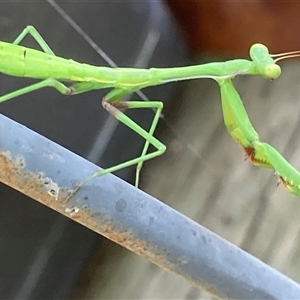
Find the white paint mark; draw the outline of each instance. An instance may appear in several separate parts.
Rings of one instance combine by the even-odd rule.
[[[58,197],[60,189],[57,184],[53,182],[50,178],[46,177],[45,179],[44,177],[44,185],[47,189],[48,194],[53,197],[57,200],[58,200]]]
[[[76,207],[70,207],[72,208],[67,207],[65,210],[66,213],[70,214],[70,216],[72,216],[78,213],[79,212],[79,208],[75,206]]]

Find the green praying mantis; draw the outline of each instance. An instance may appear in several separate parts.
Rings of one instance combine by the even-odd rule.
[[[145,143],[141,155],[138,157],[106,169],[100,170],[85,180],[77,184],[71,196],[88,182],[95,178],[137,164],[135,185],[138,186],[140,171],[144,162],[163,154],[167,147],[153,136],[156,127],[163,107],[162,101],[121,101],[124,96],[140,90],[146,87],[158,85],[176,81],[203,78],[209,78],[215,80],[220,88],[224,122],[230,135],[243,149],[246,157],[254,165],[273,169],[279,180],[287,190],[300,197],[300,173],[287,162],[278,151],[268,144],[260,141],[257,133],[251,123],[239,95],[232,82],[233,77],[240,75],[259,75],[268,79],[277,79],[281,73],[281,68],[275,63],[283,59],[300,56],[300,51],[291,52],[274,55],[270,55],[267,47],[261,44],[254,44],[250,50],[251,60],[243,59],[236,59],[223,62],[215,62],[185,67],[140,69],[132,68],[118,68],[102,67],[85,64],[56,56],[37,30],[32,26],[27,26],[12,43],[0,42],[0,72],[13,76],[40,79],[39,82],[7,94],[0,97],[0,102],[46,87],[52,87],[65,95],[72,95],[98,89],[110,88],[112,90],[102,99],[102,106],[113,116],[145,139]],[[156,110],[150,129],[146,131],[123,113],[120,109],[138,109],[140,108],[151,108]],[[31,35],[41,47],[43,51],[36,50],[19,45],[27,33]],[[150,144],[155,148],[155,152],[147,153]],[[67,86],[62,82],[72,82]]]

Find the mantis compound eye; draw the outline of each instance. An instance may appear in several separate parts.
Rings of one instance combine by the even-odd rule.
[[[264,76],[267,78],[271,79],[275,79],[279,77],[281,73],[281,69],[280,66],[279,66],[275,64],[269,64],[265,66],[264,71]]]

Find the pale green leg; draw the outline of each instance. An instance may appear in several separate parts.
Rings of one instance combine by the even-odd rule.
[[[141,156],[139,157],[101,171],[100,171],[93,175],[93,178],[109,173],[137,164],[135,186],[138,187],[139,179],[139,175],[142,165],[144,161],[149,160],[158,156],[164,153],[167,147],[153,136],[155,128],[159,119],[160,113],[162,109],[162,103],[154,101],[147,102],[135,101],[128,102],[123,102],[129,109],[144,108],[157,108],[149,133],[133,121],[123,113],[114,107],[114,103],[104,102],[104,106],[106,110],[114,116],[121,122],[133,130],[146,140]],[[146,154],[150,143],[158,150],[152,153]]]
[[[160,114],[163,106],[162,102],[154,101],[145,102],[143,101],[121,101],[123,102],[113,100],[118,97],[123,96],[128,93],[128,91],[124,92],[124,91],[115,89],[108,94],[102,101],[103,107],[112,115],[118,120],[130,128],[146,140],[141,156],[137,158],[128,161],[106,169],[97,172],[82,182],[78,184],[75,190],[68,198],[72,196],[84,185],[93,179],[101,176],[105,174],[111,173],[130,166],[137,164],[136,179],[135,184],[137,187],[139,180],[139,173],[141,169],[142,165],[144,161],[149,160],[158,156],[164,153],[167,147],[153,136],[154,131],[159,119]],[[148,132],[128,117],[122,112],[118,108],[128,109],[145,108],[156,108],[157,110],[150,129]],[[153,145],[157,150],[151,153],[146,154],[149,144]]]
[[[29,86],[7,94],[0,97],[0,103],[19,96],[45,87],[52,87],[59,91],[60,93],[68,95],[68,94],[72,94],[72,90],[68,87],[56,80],[51,78],[50,78]]]
[[[29,33],[40,46],[43,50],[44,52],[48,54],[55,55],[54,53],[43,38],[36,29],[32,26],[27,26],[21,33],[14,41],[13,44],[19,44],[24,38]]]
[[[149,133],[152,137],[157,126],[163,107],[163,103],[158,101],[150,101],[152,102],[135,102],[135,107],[129,107],[132,106],[132,102],[128,102],[129,108],[156,108],[157,110],[150,128]],[[138,187],[139,181],[140,171],[141,171],[144,160],[141,160],[137,165],[136,171],[135,186]],[[141,157],[145,157],[146,154],[150,144],[149,140],[146,139],[146,142],[142,151],[141,156]],[[151,103],[154,106],[150,106]],[[137,106],[138,104],[139,103],[139,106]],[[158,154],[161,155],[162,153]]]

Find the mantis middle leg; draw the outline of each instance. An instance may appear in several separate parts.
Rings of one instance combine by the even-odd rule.
[[[158,156],[164,153],[166,149],[166,146],[154,137],[153,134],[158,122],[163,105],[162,102],[156,101],[119,101],[120,97],[122,97],[128,93],[128,91],[124,91],[120,89],[114,89],[102,100],[102,104],[105,109],[118,120],[130,128],[146,140],[141,156],[138,157],[117,165],[97,172],[90,177],[85,180],[77,185],[73,192],[68,198],[72,196],[84,185],[93,179],[101,176],[105,174],[114,172],[121,169],[137,164],[135,185],[137,188],[139,181],[139,175],[142,165],[144,161],[149,160]],[[157,109],[152,123],[149,132],[145,130],[139,125],[118,109],[122,109],[149,108],[155,108]],[[156,151],[146,154],[150,144],[156,148]]]

